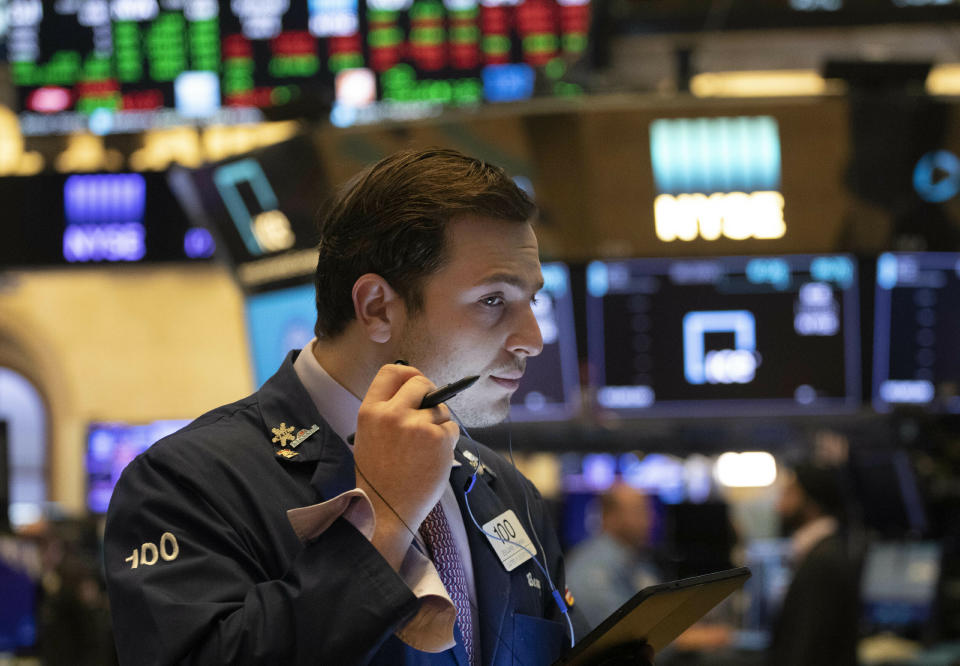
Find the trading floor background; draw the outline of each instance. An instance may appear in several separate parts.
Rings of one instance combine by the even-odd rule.
[[[100,555],[103,517],[121,469],[145,448],[207,410],[250,394],[314,334],[315,215],[334,188],[362,167],[404,146],[448,146],[500,165],[535,199],[545,286],[535,306],[545,351],[531,361],[507,423],[474,435],[514,459],[551,504],[565,551],[609,563],[619,589],[746,564],[754,573],[747,586],[658,657],[658,664],[765,664],[791,582],[812,550],[800,548],[803,527],[833,519],[855,569],[849,637],[861,664],[948,664],[960,661],[960,522],[960,363],[954,346],[960,331],[960,3],[954,0],[393,0],[252,3],[200,0],[0,0],[0,589],[0,663],[109,664],[115,660]],[[829,471],[837,492],[803,484],[807,467]],[[611,581],[584,566],[584,598]],[[794,525],[798,505],[814,517]]]

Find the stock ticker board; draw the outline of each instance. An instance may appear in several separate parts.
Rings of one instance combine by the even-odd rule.
[[[575,93],[559,79],[566,67],[585,51],[590,17],[589,0],[294,0],[9,0],[6,4],[6,50],[25,134],[73,130],[78,121],[99,132],[134,131],[196,119],[245,120],[244,111],[282,106],[309,99],[327,101],[344,125],[370,116],[368,109],[385,103],[455,106],[491,101],[514,101],[531,97],[538,70],[548,73],[556,85],[549,92]]]

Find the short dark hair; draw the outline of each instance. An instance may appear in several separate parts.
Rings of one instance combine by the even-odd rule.
[[[809,499],[820,507],[821,512],[826,515],[841,519],[845,517],[845,502],[843,488],[843,480],[840,470],[811,463],[803,463],[795,465],[793,470],[797,483]]]
[[[352,295],[353,285],[362,274],[371,273],[379,274],[394,288],[413,312],[422,308],[422,288],[425,278],[440,269],[445,261],[445,231],[447,223],[455,217],[471,214],[507,221],[528,222],[536,210],[532,201],[500,168],[453,150],[432,148],[425,150],[406,150],[394,153],[356,175],[340,188],[319,218],[319,255],[315,279],[317,315],[315,330],[317,337],[333,338],[340,334],[355,316]]]

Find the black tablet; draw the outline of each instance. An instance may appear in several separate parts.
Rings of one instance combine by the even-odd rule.
[[[626,644],[645,641],[659,652],[721,601],[743,585],[751,574],[748,568],[742,567],[651,586],[641,590],[574,646],[568,654],[555,662],[554,666],[586,666],[609,651]]]

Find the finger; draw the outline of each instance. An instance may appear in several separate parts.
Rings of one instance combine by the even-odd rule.
[[[424,396],[437,387],[428,378],[418,372],[415,376],[409,377],[405,383],[395,392],[390,402],[398,405],[418,410]]]
[[[364,400],[379,402],[390,400],[404,384],[413,377],[422,375],[415,367],[392,364],[387,364],[381,367],[367,391]]]
[[[451,452],[459,440],[460,434],[459,426],[454,421],[447,421],[439,426],[444,430],[446,435],[450,438],[451,446]]]

